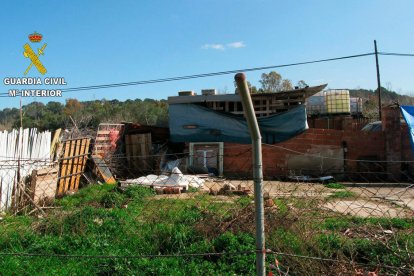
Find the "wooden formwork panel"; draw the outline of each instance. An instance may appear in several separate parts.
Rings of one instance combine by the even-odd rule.
[[[152,169],[152,164],[150,156],[151,156],[152,142],[151,133],[146,133],[142,134],[138,134],[126,135],[125,137],[126,151],[126,155],[129,166],[131,169],[141,171],[147,171]]]
[[[84,172],[89,152],[90,138],[81,138],[79,139],[75,139],[62,142],[62,148],[63,152],[62,154],[62,158],[60,158],[59,175],[57,190],[56,195],[59,196],[64,195],[68,191],[74,191],[78,190],[81,175]]]
[[[113,184],[117,182],[116,181],[111,172],[108,166],[105,162],[101,157],[97,155],[93,155],[92,158],[92,159],[94,162],[96,167],[97,173],[103,179],[105,183],[109,184]]]

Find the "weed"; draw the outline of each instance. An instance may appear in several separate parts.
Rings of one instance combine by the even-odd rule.
[[[194,187],[189,187],[188,190],[189,193],[194,193],[199,191],[199,189]]]
[[[274,199],[274,202],[277,207],[278,207],[279,213],[281,216],[285,216],[288,212],[288,207],[285,201],[280,199]]]
[[[121,207],[121,206],[125,200],[125,197],[121,194],[115,191],[113,191],[111,192],[106,194],[102,196],[101,200],[100,198],[100,203],[103,207],[108,208],[117,208]]]
[[[350,191],[345,190],[343,191],[339,191],[335,192],[331,195],[328,197],[330,198],[343,199],[348,198],[352,198],[356,197],[356,194]]]
[[[332,189],[345,189],[345,186],[339,183],[327,183],[329,184],[325,184],[325,187]]]
[[[91,185],[80,190],[73,195],[64,197],[64,198],[56,200],[55,203],[57,206],[61,206],[65,209],[71,210],[75,207],[79,207],[93,203],[99,202],[104,195],[109,191],[113,191],[116,185],[107,184],[102,185]]]

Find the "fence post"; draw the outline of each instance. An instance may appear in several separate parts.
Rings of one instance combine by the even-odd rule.
[[[376,68],[377,80],[378,98],[378,102],[379,108],[378,106],[379,117],[379,121],[383,120],[382,119],[381,102],[381,90],[380,73],[378,57],[377,44],[375,39],[374,41],[374,48],[375,52]]]
[[[256,274],[260,276],[265,276],[265,246],[264,223],[264,214],[263,191],[262,153],[261,136],[256,117],[245,76],[242,72],[235,75],[235,79],[242,102],[244,112],[247,122],[252,140],[253,160],[253,169],[254,191],[255,212],[256,234]]]

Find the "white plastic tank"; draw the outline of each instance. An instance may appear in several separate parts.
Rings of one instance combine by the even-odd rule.
[[[328,114],[350,113],[351,112],[350,105],[350,99],[349,90],[345,90],[341,89],[342,90],[329,90],[324,92],[325,98],[326,109]]]
[[[306,99],[306,104],[307,114],[309,115],[313,115],[326,114],[327,110],[326,112],[325,96],[323,94],[321,95],[315,95],[310,97]]]
[[[350,98],[350,102],[351,114],[362,114],[363,110],[363,103],[361,98]]]

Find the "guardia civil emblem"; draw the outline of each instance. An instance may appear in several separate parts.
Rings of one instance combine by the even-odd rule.
[[[25,76],[30,71],[33,66],[43,75],[47,72],[47,70],[40,60],[39,57],[40,55],[44,55],[44,51],[47,45],[45,42],[42,46],[42,47],[37,49],[37,54],[28,43],[26,43],[23,48],[24,48],[24,56],[30,60],[31,62],[25,71],[24,74]],[[33,43],[40,43],[43,37],[42,35],[36,32],[33,33],[28,36],[30,42]]]

